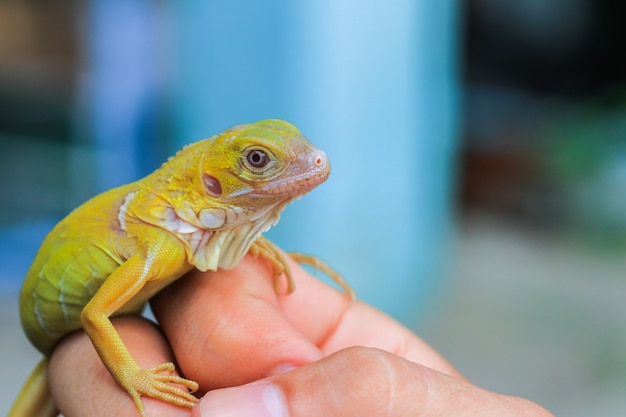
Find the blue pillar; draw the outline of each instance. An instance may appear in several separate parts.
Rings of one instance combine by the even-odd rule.
[[[355,288],[359,297],[414,325],[416,316],[422,313],[443,275],[452,214],[451,188],[456,144],[457,112],[456,39],[458,6],[455,0],[432,1],[312,0],[294,2],[240,0],[236,1],[180,2],[173,4],[174,25],[176,133],[180,145],[215,133],[231,125],[271,117],[283,118],[296,124],[313,142],[329,154],[333,171],[328,182],[285,211],[282,221],[269,236],[285,249],[314,253],[337,268]]]
[[[289,0],[267,0],[263,1],[243,0],[190,0],[169,3],[172,20],[173,35],[171,61],[173,69],[173,109],[175,133],[172,151],[183,145],[209,136],[236,124],[281,116],[287,104],[285,98],[291,69],[286,49],[291,31],[289,22],[292,17]]]

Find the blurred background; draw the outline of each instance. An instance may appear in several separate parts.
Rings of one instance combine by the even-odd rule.
[[[317,254],[343,273],[359,295],[416,330],[472,381],[490,390],[530,398],[560,416],[623,416],[626,412],[626,76],[626,56],[621,51],[626,31],[621,21],[626,5],[616,1],[569,0],[365,1],[350,0],[169,2],[152,0],[39,2],[34,0],[0,0],[0,301],[0,381],[0,411],[6,410],[39,356],[20,330],[17,297],[22,280],[45,234],[70,210],[98,192],[145,176],[183,145],[215,134],[233,125],[268,118],[288,119],[330,156],[334,170],[328,182],[286,210],[282,221],[269,235],[284,248]]]

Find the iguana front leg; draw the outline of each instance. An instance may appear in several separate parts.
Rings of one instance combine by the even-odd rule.
[[[134,297],[142,291],[150,281],[158,280],[160,276],[167,276],[168,266],[174,267],[175,260],[180,259],[181,253],[177,256],[167,253],[168,257],[159,256],[160,251],[154,251],[147,258],[136,254],[125,262],[106,279],[81,314],[81,323],[92,342],[99,356],[113,377],[131,396],[142,416],[146,415],[141,399],[141,394],[180,406],[191,407],[196,403],[197,399],[187,391],[174,385],[181,385],[194,392],[199,388],[197,383],[172,374],[175,370],[174,363],[167,363],[148,369],[141,369],[132,357],[109,319],[111,315],[132,301]]]
[[[295,282],[291,270],[283,252],[275,245],[263,236],[261,236],[251,245],[250,252],[255,256],[260,256],[270,262],[273,269],[275,291],[278,293],[280,289],[280,277],[284,274],[287,281],[287,292],[290,293],[295,290]],[[314,256],[297,253],[289,253],[288,255],[297,262],[309,266],[326,274],[346,293],[351,300],[355,299],[355,293],[342,276],[328,265]]]

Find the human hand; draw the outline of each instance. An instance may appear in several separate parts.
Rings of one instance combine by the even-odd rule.
[[[192,411],[146,397],[142,398],[148,416],[230,416],[286,417],[315,416],[473,416],[477,415],[520,416],[551,416],[548,412],[527,400],[495,394],[470,384],[427,344],[389,317],[361,302],[351,302],[343,295],[312,277],[296,265],[292,266],[298,289],[291,295],[275,294],[271,271],[264,261],[247,256],[234,270],[204,273],[194,272],[165,289],[153,302],[153,309],[162,329],[139,317],[122,317],[114,319],[114,325],[140,367],[150,367],[175,359],[186,377],[199,382],[202,394],[209,391]],[[80,331],[63,340],[53,355],[50,367],[51,386],[55,400],[66,417],[83,415],[98,416],[137,416],[136,408],[127,393],[115,383],[101,362],[86,335]]]

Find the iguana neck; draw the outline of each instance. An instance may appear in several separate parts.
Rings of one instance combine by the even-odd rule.
[[[202,226],[198,214],[190,212],[190,208],[183,208],[178,211],[162,197],[150,204],[148,210],[140,210],[147,207],[143,204],[141,196],[134,192],[127,195],[124,202],[120,208],[118,218],[123,229],[127,228],[129,224],[139,221],[165,229],[177,237],[183,244],[187,253],[188,262],[201,271],[212,270],[219,268],[229,269],[235,266],[248,251],[253,242],[262,234],[278,222],[281,212],[291,201],[283,201],[271,206],[253,211],[243,208],[231,208],[225,209],[225,217],[230,221],[221,227],[210,229]]]

